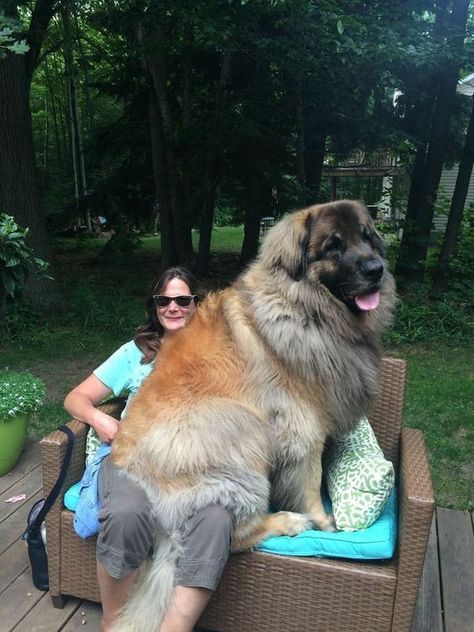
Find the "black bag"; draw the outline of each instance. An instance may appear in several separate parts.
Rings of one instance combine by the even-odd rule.
[[[42,499],[36,502],[32,507],[27,518],[27,527],[21,538],[26,541],[28,546],[28,552],[32,574],[33,584],[37,589],[45,591],[49,590],[49,581],[47,560],[46,537],[46,532],[44,521],[46,515],[54,503],[59,493],[64,482],[71,458],[74,441],[74,433],[66,426],[62,426],[57,429],[67,434],[68,442],[65,457],[57,480],[50,493],[46,499]]]

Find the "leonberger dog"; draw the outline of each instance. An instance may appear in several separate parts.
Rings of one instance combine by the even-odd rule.
[[[321,530],[334,530],[333,519],[326,514],[321,501],[322,451],[328,438],[351,430],[368,410],[377,391],[381,359],[380,334],[390,324],[395,297],[394,283],[384,260],[384,246],[364,205],[346,200],[309,207],[286,216],[268,231],[258,257],[231,287],[208,296],[199,306],[190,324],[163,344],[153,370],[132,401],[113,444],[112,460],[142,485],[150,497],[160,526],[155,554],[144,570],[115,630],[156,631],[169,601],[176,562],[180,555],[182,531],[188,517],[205,506],[218,503],[231,510],[234,519],[233,550],[245,550],[269,535],[296,534],[314,525]],[[269,504],[279,511],[270,515]]]

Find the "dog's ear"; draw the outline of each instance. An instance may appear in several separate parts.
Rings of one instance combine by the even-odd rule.
[[[308,250],[314,218],[311,212],[309,212],[304,220],[303,228],[299,240],[299,261],[295,261],[293,267],[288,270],[290,277],[297,281],[301,281],[306,276],[308,261]]]
[[[274,270],[282,267],[293,280],[299,281],[306,275],[308,251],[312,233],[316,219],[313,208],[308,208],[287,215],[268,231],[261,249],[259,259],[268,268]]]

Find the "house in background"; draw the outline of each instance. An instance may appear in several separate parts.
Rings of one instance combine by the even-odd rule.
[[[444,168],[442,172],[439,186],[438,197],[444,198],[450,201],[452,198],[458,173],[458,163],[451,168]],[[457,93],[467,97],[474,98],[474,72],[458,82]],[[447,215],[436,215],[434,219],[434,227],[436,231],[444,232],[447,222]],[[474,203],[474,171],[471,178],[465,204],[465,208]]]
[[[394,187],[401,185],[409,186],[409,178],[397,165],[397,158],[388,151],[381,151],[370,153],[356,151],[347,156],[341,157],[334,154],[327,156],[323,170],[323,177],[330,181],[331,201],[346,196],[347,187],[344,183],[350,183],[349,178],[357,178],[360,182],[359,186],[354,187],[353,180],[350,185],[351,195],[362,199],[368,207],[373,217],[395,220],[400,219],[398,210],[393,202],[393,195]],[[438,200],[446,199],[449,203],[452,198],[458,172],[458,163],[452,167],[443,169],[438,192]],[[464,96],[473,98],[474,90],[474,72],[458,82],[457,92]],[[433,230],[444,234],[447,222],[447,214],[435,214],[433,222]],[[473,171],[466,200],[465,208],[474,202],[474,173]]]
[[[354,197],[363,201],[374,219],[399,219],[397,210],[392,200],[395,181],[399,182],[406,179],[406,175],[398,165],[397,157],[388,150],[382,150],[374,152],[365,152],[361,150],[357,150],[347,155],[327,154],[323,168],[323,182],[330,183],[330,199],[335,200],[344,197]]]

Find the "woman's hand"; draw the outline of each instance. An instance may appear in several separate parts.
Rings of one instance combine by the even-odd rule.
[[[66,410],[76,419],[92,426],[102,442],[111,443],[116,435],[118,430],[118,421],[112,417],[97,408],[100,402],[112,394],[112,390],[105,385],[93,373],[87,379],[72,390],[67,396],[64,403]]]
[[[102,442],[111,443],[115,437],[117,433],[119,425],[117,420],[103,412],[95,408],[93,418],[90,423],[90,424],[94,429]]]

